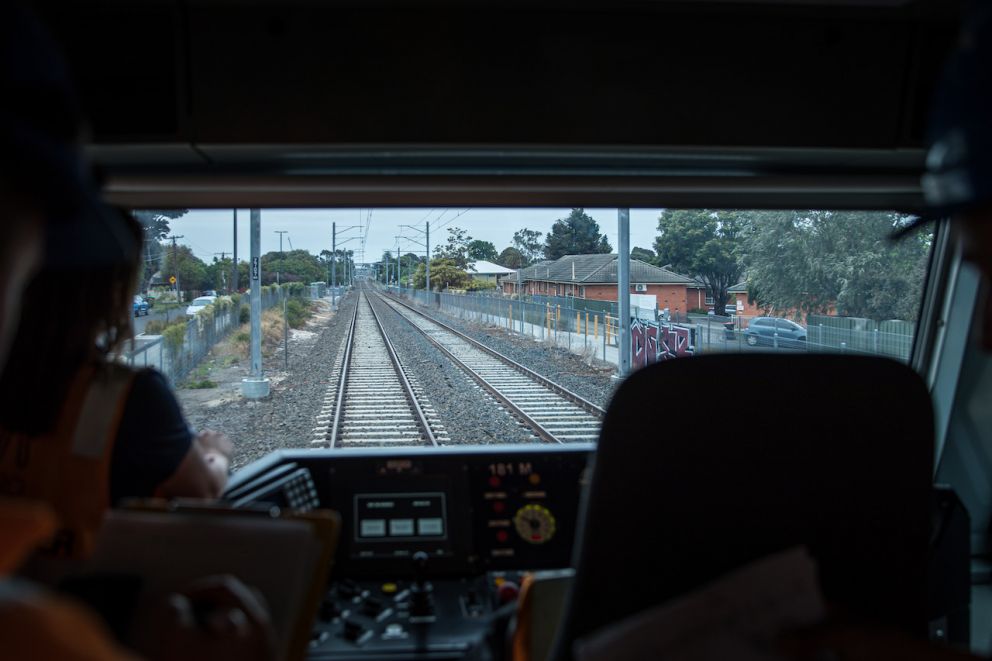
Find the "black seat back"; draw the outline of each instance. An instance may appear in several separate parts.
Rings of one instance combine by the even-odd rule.
[[[607,411],[584,508],[583,526],[577,539],[576,577],[554,656],[569,659],[573,640],[606,625],[677,596],[749,561],[795,544],[807,544],[818,563],[823,591],[830,602],[859,616],[925,635],[926,566],[933,462],[933,420],[930,396],[918,374],[888,359],[849,356],[747,354],[706,356],[662,362],[634,373],[618,390]]]

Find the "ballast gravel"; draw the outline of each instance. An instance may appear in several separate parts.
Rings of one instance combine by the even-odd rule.
[[[487,393],[393,309],[372,296],[370,299],[386,330],[401,362],[407,371],[414,374],[430,403],[434,408],[450,438],[449,445],[465,444],[478,445],[528,442],[542,442],[525,429]]]
[[[271,395],[264,400],[250,401],[237,394],[240,389],[240,372],[218,388],[228,393],[219,404],[204,406],[195,391],[176,390],[185,414],[193,429],[214,429],[230,435],[235,447],[231,468],[237,469],[276,450],[288,448],[311,448],[316,418],[331,383],[334,364],[341,353],[358,297],[354,291],[340,301],[338,312],[304,332],[290,347],[289,370],[284,369],[282,349],[264,360],[265,373],[272,381]],[[540,442],[534,436],[395,311],[381,302],[374,303],[402,363],[416,378],[450,438],[448,443],[477,445]],[[415,307],[604,408],[618,383],[609,366],[594,360],[592,365],[574,353],[494,328],[419,306]]]

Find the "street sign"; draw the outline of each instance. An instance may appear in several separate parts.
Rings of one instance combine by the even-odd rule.
[[[258,281],[260,277],[260,257],[253,257],[251,265],[251,281]]]
[[[169,279],[169,283],[174,285],[176,282],[177,281],[175,276],[170,276]]]

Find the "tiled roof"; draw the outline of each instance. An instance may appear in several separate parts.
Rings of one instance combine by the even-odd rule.
[[[739,283],[732,286],[727,289],[728,293],[747,293],[747,284],[745,280]]]
[[[617,283],[617,254],[587,254],[585,255],[566,255],[554,261],[539,263],[521,270],[521,279],[565,283]],[[633,258],[630,262],[630,283],[673,284],[693,284],[693,280],[665,269],[654,266]]]

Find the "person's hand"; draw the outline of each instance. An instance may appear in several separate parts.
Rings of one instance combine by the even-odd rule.
[[[167,596],[165,602],[139,615],[140,626],[135,645],[150,661],[227,661],[271,661],[277,657],[274,632],[263,600],[234,576],[211,576],[197,581],[181,591]]]
[[[233,452],[233,444],[228,436],[223,433],[208,429],[200,432],[196,435],[196,442],[204,449],[205,453],[213,452],[221,455],[226,459],[230,458]]]

